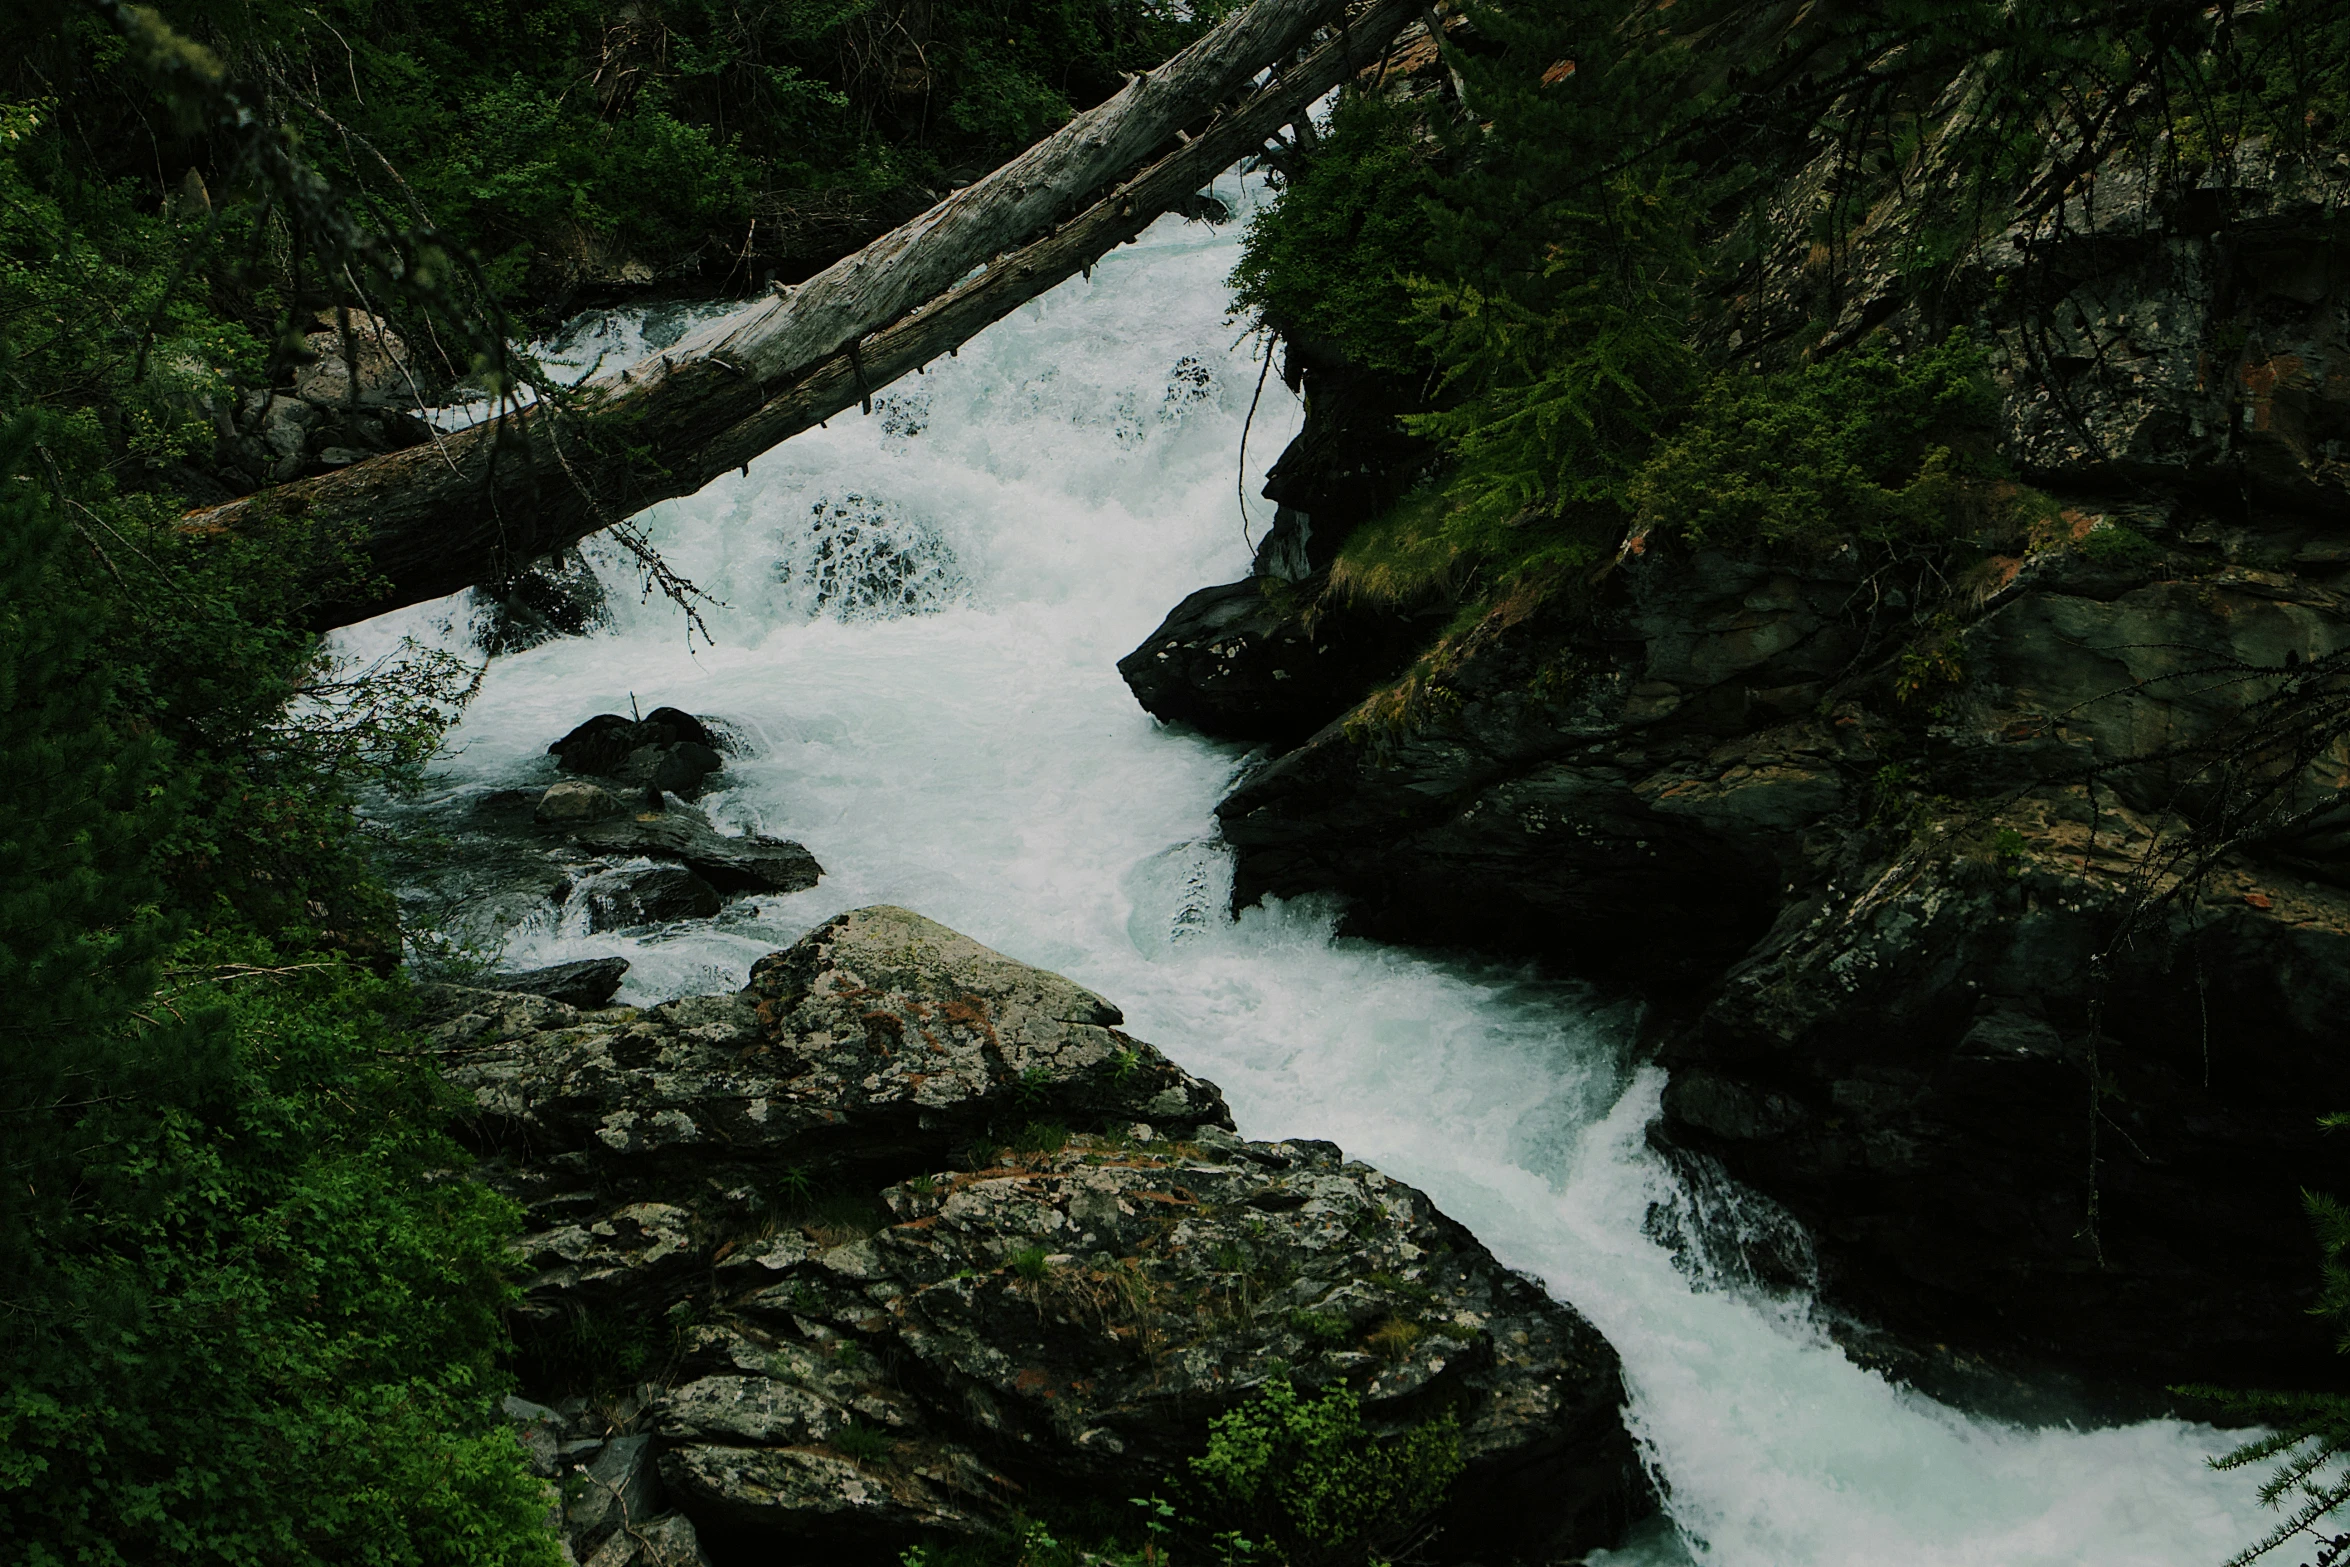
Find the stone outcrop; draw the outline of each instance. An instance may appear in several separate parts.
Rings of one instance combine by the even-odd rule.
[[[1423,617],[1380,612],[1326,614],[1310,624],[1284,599],[1280,578],[1254,575],[1235,583],[1204,588],[1184,599],[1146,642],[1119,662],[1118,670],[1142,705],[1160,720],[1189,724],[1220,737],[1268,741],[1283,747],[1296,745],[1404,666],[1435,629]]]
[[[1759,260],[1696,333],[1711,358],[1782,366],[1875,336],[1898,352],[1965,330],[1991,361],[1999,450],[2032,494],[2028,518],[1988,517],[1942,579],[1852,551],[1703,551],[1659,526],[1549,603],[1504,603],[1352,704],[1334,703],[1219,808],[1236,860],[1235,900],[1337,890],[1358,932],[1537,957],[1643,997],[1672,1082],[1654,1138],[1702,1180],[1722,1169],[1778,1200],[1811,1235],[1826,1304],[1862,1319],[1882,1363],[1917,1371],[1947,1349],[2149,1390],[2182,1380],[2305,1383],[2326,1373],[2300,1189],[2339,1189],[2313,1117],[2347,1103],[2338,1036],[2350,886],[2350,750],[2333,727],[2350,644],[2350,276],[2340,233],[2350,162],[2287,163],[2255,144],[2201,174],[2116,158],[1921,286],[1914,256],[1933,180],[1869,207],[1829,269],[1806,251],[1832,158],[1797,173],[1757,211]],[[1343,681],[1295,668],[1321,603],[1310,578],[1292,598],[1262,595],[1203,663],[1171,629],[1124,664],[1151,709],[1255,739],[1231,714],[1276,653],[1289,690],[1336,693]],[[1328,473],[1380,460],[1378,420],[1353,425],[1309,400],[1304,450]],[[1312,519],[1325,549],[1393,500],[1368,490]],[[2279,831],[2248,831],[2247,800],[2272,787]]]
[[[1381,378],[1352,369],[1325,353],[1292,344],[1285,353],[1288,378],[1306,394],[1305,427],[1268,472],[1263,493],[1277,502],[1275,523],[1258,548],[1249,578],[1191,593],[1117,668],[1142,706],[1161,720],[1189,724],[1214,735],[1294,746],[1405,668],[1450,616],[1450,606],[1413,610],[1354,604],[1324,594],[1331,566],[1352,528],[1394,502],[1429,465],[1432,452],[1395,423],[1409,401]]]
[[[1069,981],[1015,962],[902,909],[844,914],[757,965],[741,993],[586,1012],[538,997],[448,989],[428,993],[443,1072],[476,1100],[487,1178],[527,1205],[524,1362],[551,1377],[583,1321],[661,1325],[660,1374],[630,1400],[624,1435],[646,1439],[659,1483],[642,1505],[679,1508],[714,1554],[789,1560],[887,1559],[920,1537],[975,1534],[1056,1499],[1176,1492],[1212,1418],[1281,1373],[1308,1387],[1348,1382],[1378,1431],[1455,1411],[1467,1464],[1435,1547],[1443,1559],[1542,1560],[1610,1541],[1648,1503],[1619,1409],[1623,1393],[1613,1351],[1577,1314],[1505,1268],[1421,1194],[1319,1142],[1242,1142],[1217,1091],[1122,1031],[1116,1007]]]

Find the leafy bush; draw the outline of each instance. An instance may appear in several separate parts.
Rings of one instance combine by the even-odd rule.
[[[833,1434],[832,1446],[843,1455],[860,1464],[877,1463],[887,1459],[895,1452],[896,1440],[883,1428],[848,1422]]]
[[[0,1554],[28,1563],[201,1562],[554,1563],[542,1491],[496,1412],[512,1207],[458,1173],[464,1158],[439,1129],[447,1111],[438,1077],[385,1030],[386,984],[329,957],[286,959],[255,942],[182,949],[149,1016],[187,1021],[124,1028],[127,1053],[188,1028],[214,1041],[216,1072],[154,1082],[140,1099],[114,1098],[124,1079],[89,1081],[90,1107],[32,1106],[69,1121],[80,1152],[71,1199],[42,1211],[19,1242],[24,1265],[7,1287],[10,1320],[0,1350]]]
[[[1463,1468],[1458,1417],[1450,1411],[1394,1436],[1377,1436],[1366,1429],[1355,1393],[1341,1383],[1313,1399],[1302,1398],[1286,1379],[1274,1379],[1254,1400],[1212,1421],[1208,1451],[1190,1463],[1220,1528],[1271,1539],[1296,1564],[1356,1562],[1395,1556],[1414,1539]]]
[[[1334,108],[1328,133],[1272,203],[1251,220],[1231,281],[1235,310],[1253,313],[1291,338],[1368,366],[1410,372],[1424,371],[1430,362],[1409,322],[1410,301],[1404,279],[1426,268],[1427,220],[1421,202],[1430,188],[1429,150],[1419,142],[1409,110],[1379,99],[1350,94]]]
[[[1987,454],[1995,403],[1980,352],[1956,335],[1941,344],[1900,357],[1881,342],[1779,375],[1729,371],[1715,377],[1685,425],[1648,460],[1628,489],[1636,527],[1669,529],[1697,543],[1720,548],[1790,545],[1820,549],[1857,541],[1880,544],[1947,536],[1962,522],[1966,482],[1996,472]]]
[[[308,939],[343,908],[380,899],[343,801],[349,752],[282,725],[311,644],[280,621],[246,617],[234,583],[174,569],[167,536],[90,454],[96,419],[52,410],[8,415],[0,439],[0,928],[0,1163],[10,1187],[0,1206],[0,1559],[29,1563],[553,1563],[542,1492],[497,1414],[512,1207],[462,1176],[445,1087],[395,1028],[403,992]],[[300,867],[278,888],[261,876],[275,852]],[[120,592],[127,579],[155,586],[159,609]]]

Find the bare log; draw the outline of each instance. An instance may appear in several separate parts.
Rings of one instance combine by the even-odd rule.
[[[1325,91],[1376,61],[1380,48],[1418,13],[1419,0],[1373,0],[1322,47],[1251,92],[1251,78],[1289,58],[1334,9],[1333,0],[1257,0],[1247,11],[994,172],[780,298],[762,299],[707,326],[660,358],[588,382],[583,418],[541,402],[440,440],[189,515],[184,525],[199,532],[260,532],[312,552],[315,593],[303,616],[321,630],[488,581],[656,503],[692,492],[792,435],[853,406],[1094,262],[1257,148]],[[1189,127],[1201,128],[1123,184],[1111,183]],[[1082,197],[1108,190],[1078,212]]]

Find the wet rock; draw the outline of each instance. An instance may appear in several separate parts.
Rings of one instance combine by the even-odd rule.
[[[888,1557],[917,1539],[999,1527],[1010,1499],[1130,1494],[1174,1483],[1213,1418],[1285,1371],[1310,1388],[1347,1381],[1380,1431],[1455,1410],[1468,1463],[1440,1537],[1447,1559],[1546,1560],[1613,1540],[1648,1495],[1619,1413],[1623,1392],[1613,1351],[1575,1312],[1501,1265],[1421,1194],[1319,1142],[1242,1143],[1217,1092],[1120,1030],[1117,1008],[1064,978],[1025,966],[902,909],[845,914],[757,965],[743,992],[591,1015],[539,997],[479,992],[432,1036],[446,1074],[473,1095],[496,1153],[484,1176],[524,1201],[531,1225],[522,1333],[589,1311],[648,1318],[689,1297],[702,1304],[673,1373],[646,1410],[665,1494],[721,1552]],[[812,1178],[879,1195],[847,1218],[805,1199]]]
[[[759,835],[725,836],[697,816],[680,812],[648,813],[607,818],[572,832],[573,842],[600,853],[674,859],[711,884],[726,892],[792,892],[816,885],[823,869],[801,844]]]
[[[589,823],[620,814],[624,808],[619,799],[601,786],[580,780],[565,780],[552,785],[540,796],[533,814],[538,823],[554,826]]]
[[[716,888],[682,865],[657,865],[599,873],[582,884],[577,895],[587,903],[590,931],[603,931],[715,916],[723,902]]]
[[[1268,578],[1252,577],[1233,584],[1201,589],[1179,604],[1145,642],[1119,662],[1118,669],[1142,707],[1164,721],[1187,723],[1215,736],[1295,745],[1350,707],[1376,684],[1397,674],[1441,623],[1398,612],[1332,610],[1307,622],[1296,592],[1267,591]]]
[[[1813,1233],[1825,1299],[1908,1342],[2061,1367],[2118,1387],[2285,1384],[2328,1359],[2299,1192],[2339,1183],[2311,1107],[2350,1101],[2350,1074],[2335,1043],[2350,996],[2350,900],[2337,887],[2278,872],[2230,872],[2167,910],[2094,965],[2128,904],[2149,821],[2108,802],[2093,814],[2081,791],[2048,791],[2019,800],[1985,830],[2013,834],[2001,858],[1923,845],[1908,858],[1865,862],[1788,911],[1692,1026],[1668,1042],[1662,1142],[1711,1157],[1788,1207]]]
[[[539,996],[585,1010],[593,1010],[607,1004],[631,965],[628,959],[616,956],[570,962],[531,970],[494,976],[484,982],[484,988]]]
[[[474,634],[475,644],[485,653],[495,655],[520,651],[563,637],[582,635],[605,623],[608,611],[603,585],[583,555],[576,548],[548,557],[511,576],[471,589],[471,598],[479,613]]]
[[[677,709],[664,706],[640,721],[607,713],[588,720],[548,747],[563,771],[608,777],[635,789],[654,787],[691,799],[701,791],[705,778],[721,769],[723,759],[713,740],[717,737],[702,721]]]

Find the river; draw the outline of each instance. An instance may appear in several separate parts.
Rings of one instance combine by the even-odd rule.
[[[2248,1478],[2207,1469],[2227,1435],[2176,1421],[2098,1430],[2028,1430],[1964,1416],[1852,1366],[1827,1339],[1805,1298],[1772,1298],[1698,1262],[1685,1195],[1642,1141],[1663,1076],[1627,1059],[1630,1018],[1572,987],[1332,935],[1333,910],[1311,900],[1226,914],[1227,869],[1211,809],[1249,759],[1246,749],[1163,728],[1138,709],[1112,666],[1188,591],[1241,576],[1272,511],[1254,492],[1301,417],[1277,375],[1263,384],[1241,477],[1235,461],[1259,377],[1258,346],[1224,313],[1239,231],[1169,220],[877,401],[640,520],[671,564],[711,593],[705,644],[613,554],[594,555],[613,595],[609,628],[494,660],[433,781],[443,797],[551,777],[545,744],[594,712],[669,704],[724,718],[752,743],[708,806],[718,821],[803,841],[827,868],[817,889],[733,908],[717,922],[616,938],[548,919],[514,931],[501,961],[510,968],[618,951],[635,961],[621,1000],[644,1002],[740,984],[751,961],[836,911],[882,902],[904,905],[1096,989],[1126,1009],[1129,1030],[1223,1087],[1245,1136],[1319,1136],[1424,1188],[1499,1254],[1584,1311],[1622,1354],[1635,1432],[1667,1509],[1603,1562],[1771,1567],[2219,1563],[2266,1527]],[[340,636],[358,658],[418,639],[461,641],[466,607],[457,599],[385,617]],[[570,364],[643,347],[637,324],[559,345]],[[1220,191],[1242,207],[1257,194],[1228,179]]]

